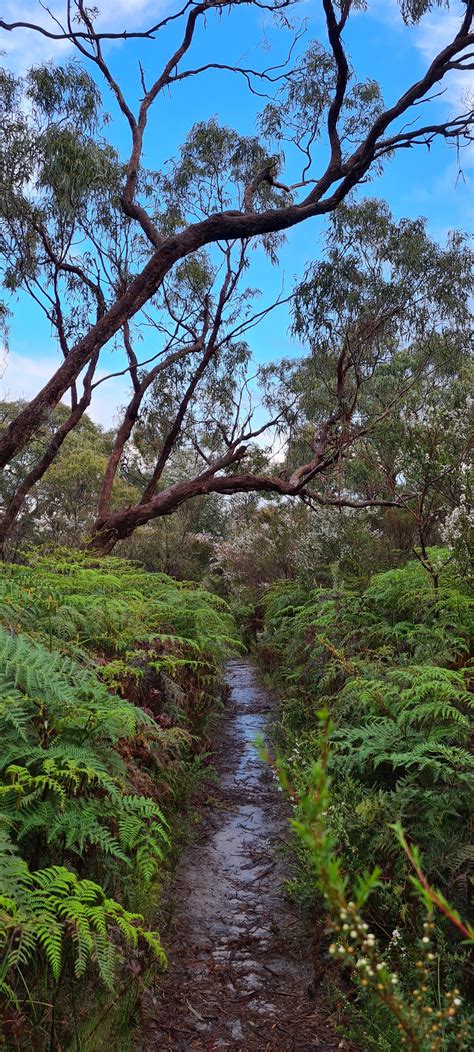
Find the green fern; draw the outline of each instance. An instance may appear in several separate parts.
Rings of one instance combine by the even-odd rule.
[[[278,585],[267,594],[263,651],[276,662],[278,685],[283,684],[280,742],[285,758],[286,777],[294,793],[305,795],[321,750],[318,711],[328,709],[333,726],[328,769],[331,776],[331,801],[326,801],[321,813],[334,849],[332,853],[356,887],[367,867],[381,866],[384,878],[371,897],[371,923],[382,934],[410,923],[405,946],[413,945],[413,910],[407,895],[406,859],[398,853],[391,828],[398,822],[422,848],[427,876],[463,912],[473,869],[474,760],[472,754],[472,702],[469,656],[472,634],[472,601],[466,585],[444,553],[432,551],[429,558],[441,567],[437,589],[418,561],[375,577],[364,592],[317,589],[307,593],[293,584]],[[446,958],[439,966],[451,970],[461,987],[462,950],[451,947],[452,937],[441,924],[440,939]],[[417,964],[407,948],[407,959],[399,962],[406,989],[413,990]],[[313,877],[306,876],[306,896],[310,894]]]
[[[65,942],[70,941],[74,947],[76,976],[82,976],[90,961],[96,963],[101,980],[109,989],[113,989],[119,954],[114,932],[121,932],[123,945],[137,946],[141,938],[150,948],[163,967],[167,962],[156,932],[150,933],[144,928],[142,915],[126,911],[123,906],[107,896],[99,884],[88,880],[81,880],[65,867],[55,866],[33,873],[17,858],[10,842],[4,837],[0,843],[0,878],[2,883],[10,878],[13,858],[20,881],[15,888],[15,899],[2,896],[0,914],[0,947],[2,954],[0,965],[0,979],[10,993],[10,999],[16,999],[10,977],[19,966],[26,967],[38,952],[43,956],[55,980],[60,977]]]
[[[170,828],[158,800],[164,788],[167,800],[183,769],[194,737],[194,725],[211,706],[218,685],[220,659],[235,647],[233,622],[223,601],[190,584],[176,582],[163,575],[149,574],[129,563],[113,558],[98,561],[84,554],[63,551],[46,556],[32,552],[29,566],[2,566],[0,585],[0,990],[23,1017],[36,1010],[28,1004],[29,989],[40,991],[46,1020],[53,984],[71,967],[77,981],[85,980],[96,970],[109,990],[121,965],[124,946],[137,949],[139,962],[145,949],[165,963],[158,933],[148,931],[141,916],[126,909],[127,905],[143,902],[170,846]]]

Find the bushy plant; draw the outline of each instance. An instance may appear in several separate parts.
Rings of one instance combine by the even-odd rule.
[[[383,947],[365,919],[371,897],[381,883],[381,871],[377,865],[351,882],[345,873],[337,836],[331,828],[331,782],[328,774],[330,736],[333,728],[326,709],[317,713],[320,724],[319,756],[307,773],[305,789],[299,796],[291,787],[283,765],[279,769],[282,783],[292,796],[298,815],[293,824],[307,850],[328,915],[329,926],[336,939],[329,947],[329,953],[352,974],[360,995],[360,1002],[370,1013],[370,1025],[364,1036],[368,1047],[380,1049],[380,1036],[386,1049],[407,1049],[411,1052],[442,1052],[471,1048],[474,1031],[458,988],[441,988],[440,962],[435,921],[435,912],[439,911],[461,934],[467,943],[474,944],[474,927],[466,924],[440,891],[431,886],[424,873],[418,848],[409,846],[401,824],[390,826],[412,868],[410,880],[416,891],[424,920],[418,938],[412,939],[416,958],[411,984],[406,982],[407,977],[394,961],[401,934],[397,928]],[[400,984],[400,971],[405,982]]]
[[[219,658],[232,643],[232,622],[223,602],[196,587],[144,572],[132,564],[114,559],[97,562],[82,555],[59,551],[52,554],[32,553],[29,566],[5,565],[0,582],[0,982],[9,1006],[4,1018],[4,1036],[13,1048],[28,1045],[31,1024],[36,1041],[55,1006],[64,996],[64,980],[70,974],[85,982],[97,971],[103,984],[111,990],[123,966],[125,945],[140,971],[150,950],[163,966],[165,959],[157,933],[150,930],[140,909],[170,845],[170,826],[163,809],[168,809],[179,771],[184,772],[201,719],[213,703],[218,684]]]
[[[278,585],[265,597],[266,621],[261,643],[266,665],[277,669],[279,680],[284,682],[284,698],[281,709],[280,741],[287,777],[297,795],[307,799],[308,787],[322,753],[317,710],[327,708],[332,723],[331,750],[327,761],[332,790],[324,805],[328,837],[349,883],[355,885],[367,868],[380,867],[380,877],[370,887],[370,922],[388,958],[400,971],[401,991],[415,988],[417,940],[424,938],[420,913],[409,894],[409,866],[405,855],[398,850],[392,827],[400,823],[409,838],[420,846],[427,880],[437,885],[460,913],[468,909],[468,890],[474,857],[473,844],[474,763],[470,746],[472,735],[472,700],[469,677],[472,630],[472,600],[447,551],[430,550],[430,565],[437,568],[437,581],[418,560],[374,577],[362,594],[341,588],[303,593],[300,585]],[[442,950],[437,961],[441,978],[449,975],[454,988],[470,989],[468,959],[443,918],[437,922],[434,937]],[[403,932],[405,955],[400,959],[389,932]],[[385,1032],[387,1048],[398,1049],[396,1027],[392,1041]],[[451,1044],[432,1045],[420,1043],[419,1047],[457,1047]]]

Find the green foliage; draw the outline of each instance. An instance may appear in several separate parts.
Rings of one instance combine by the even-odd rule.
[[[322,710],[318,715],[320,721],[319,758],[308,773],[305,789],[298,801],[299,818],[292,823],[306,847],[315,870],[317,883],[325,901],[335,938],[328,953],[350,970],[359,989],[378,1004],[384,1035],[384,1048],[405,1048],[415,1052],[440,1052],[447,1049],[469,1049],[473,1031],[464,1012],[459,1019],[462,1002],[458,988],[440,991],[439,958],[434,952],[436,935],[433,915],[435,906],[459,929],[469,942],[474,943],[474,927],[464,925],[459,915],[440,892],[430,886],[424,874],[418,849],[409,847],[400,823],[392,827],[416,875],[410,878],[426,911],[426,919],[414,947],[418,957],[416,964],[416,987],[410,990],[400,983],[398,971],[389,958],[401,934],[395,929],[390,943],[383,949],[364,918],[372,896],[381,885],[381,870],[377,867],[363,873],[351,885],[344,872],[337,839],[328,820],[331,808],[331,784],[328,776],[329,742],[332,728],[327,711]],[[368,1047],[374,1047],[371,1040],[374,1028],[370,1025]],[[283,785],[289,786],[283,769],[281,773]],[[381,1044],[377,1035],[377,1050]]]
[[[75,978],[83,977],[91,962],[96,965],[102,982],[110,989],[114,987],[120,943],[136,948],[140,940],[151,949],[162,965],[167,962],[157,934],[145,929],[142,915],[127,910],[118,902],[107,896],[100,885],[88,879],[81,879],[67,867],[56,865],[32,873],[23,859],[18,857],[9,838],[3,833],[0,842],[0,880],[2,888],[0,922],[0,944],[2,948],[0,971],[0,986],[7,997],[14,1005],[18,1005],[18,997],[7,978],[18,970],[27,968],[40,955],[56,981],[60,978],[63,966],[65,943],[73,955]]]
[[[60,550],[52,555],[32,551],[28,566],[4,565],[0,585],[0,981],[17,1024],[33,1013],[39,1026],[36,1002],[55,1004],[67,973],[86,983],[95,967],[104,986],[111,990],[126,964],[125,947],[136,956],[139,970],[151,952],[163,966],[164,958],[157,933],[149,931],[142,914],[135,911],[146,899],[170,845],[170,826],[164,814],[180,770],[183,774],[194,736],[219,684],[217,659],[232,645],[232,622],[223,602],[198,588],[150,573],[117,558],[98,561],[80,554]]]
[[[114,558],[98,561],[90,556],[59,549],[51,556],[38,553],[31,557],[29,566],[10,566],[4,571],[0,584],[0,599],[4,619],[17,630],[24,630],[62,649],[88,648],[107,655],[126,654],[129,648],[139,643],[151,644],[159,639],[176,639],[201,656],[217,647],[218,658],[232,642],[233,624],[223,601],[188,583],[173,581],[165,575],[147,573],[131,563]],[[31,565],[34,565],[34,588],[31,587],[32,577]]]
[[[59,452],[41,480],[33,488],[30,499],[25,503],[5,548],[4,557],[11,553],[16,559],[19,547],[25,552],[31,545],[48,543],[79,546],[91,532],[96,513],[98,496],[114,438],[85,414],[65,440]],[[6,508],[15,491],[45,451],[58,427],[63,424],[68,415],[67,405],[60,404],[48,417],[37,431],[31,446],[14,458],[0,478],[0,506]],[[139,491],[119,474],[115,480],[112,492],[112,505],[134,503]],[[0,427],[6,426],[25,405],[21,402],[0,402]]]
[[[294,76],[284,80],[275,98],[265,106],[259,121],[263,136],[272,143],[276,143],[280,149],[287,143],[294,143],[309,159],[312,143],[324,134],[324,120],[333,95],[337,76],[337,69],[333,54],[317,40],[313,40],[301,58],[299,67]],[[344,156],[349,154],[351,147],[365,129],[369,128],[382,109],[381,89],[375,81],[368,79],[364,82],[353,83],[346,95],[340,116],[340,133]]]
[[[436,579],[417,558],[399,568],[375,576],[362,594],[340,589],[305,591],[297,584],[279,584],[266,595],[262,658],[283,676],[286,699],[282,704],[281,735],[285,775],[295,794],[307,802],[298,806],[299,830],[314,855],[314,819],[320,824],[319,865],[326,849],[325,893],[332,887],[362,908],[361,889],[370,890],[370,914],[387,966],[399,974],[402,996],[410,1001],[412,988],[417,987],[416,940],[423,937],[419,910],[414,909],[409,890],[410,870],[393,837],[393,826],[421,846],[425,879],[439,887],[435,904],[450,920],[465,913],[473,858],[474,766],[472,756],[472,700],[469,657],[472,634],[472,599],[447,550],[428,550],[431,569],[436,566]],[[437,966],[456,988],[462,986],[465,957],[447,920],[439,917],[433,935],[440,949]],[[407,1047],[422,1049],[468,1047],[470,1040],[444,1036],[445,1043],[430,1045],[428,1035],[415,1028],[418,1041]],[[331,747],[325,774],[318,713],[324,706],[331,719]],[[388,1027],[378,1008],[386,1049],[399,1050],[400,1034],[395,1024]],[[370,991],[361,991],[361,1010],[371,1017]],[[380,1033],[370,1025],[370,1048],[379,1048]],[[427,978],[428,1004],[440,1009]],[[368,868],[376,874],[368,884],[360,877]],[[407,1007],[408,1016],[416,1020],[417,1004]],[[400,956],[396,941],[404,939],[404,955]],[[391,942],[387,934],[391,930],[399,935]],[[428,899],[418,879],[417,891]]]

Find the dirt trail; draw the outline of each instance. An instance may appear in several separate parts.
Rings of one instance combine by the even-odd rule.
[[[213,802],[204,807],[198,838],[183,854],[171,891],[176,905],[163,938],[169,959],[169,973],[152,994],[145,1012],[145,1027],[139,1048],[148,1052],[167,1049],[212,1051],[217,1049],[301,1052],[311,1049],[327,1052],[338,1047],[320,1003],[310,994],[312,978],[307,949],[303,945],[297,913],[285,898],[282,885],[288,870],[280,849],[288,834],[288,810],[268,766],[261,761],[252,742],[264,730],[272,704],[270,695],[259,684],[256,671],[250,660],[229,662],[226,672],[230,695],[224,716],[220,719],[214,740],[213,761],[219,780],[211,790]]]

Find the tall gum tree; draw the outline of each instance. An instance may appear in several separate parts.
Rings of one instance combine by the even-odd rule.
[[[375,83],[356,77],[343,42],[350,18],[365,5],[353,0],[320,0],[325,26],[324,40],[305,41],[296,3],[224,0],[188,1],[145,31],[101,32],[95,14],[80,0],[68,0],[62,17],[39,23],[0,21],[0,29],[9,34],[22,29],[75,49],[82,64],[32,70],[23,86],[8,74],[3,74],[2,242],[7,288],[26,290],[43,307],[56,333],[63,360],[37,396],[6,426],[0,438],[0,464],[5,467],[25,446],[66,393],[70,394],[71,412],[7,509],[2,531],[5,536],[30,488],[42,476],[90,403],[100,351],[112,340],[123,341],[133,392],[104,481],[93,546],[104,552],[149,519],[172,513],[184,500],[211,492],[229,493],[259,490],[298,496],[327,463],[326,447],[333,420],[313,433],[311,458],[295,467],[289,477],[240,469],[258,429],[246,422],[194,477],[160,489],[164,463],[174,447],[198,385],[215,356],[230,286],[235,290],[248,246],[257,239],[272,253],[279,234],[311,218],[330,214],[396,151],[445,139],[460,147],[471,140],[473,112],[469,109],[438,122],[427,118],[430,102],[449,73],[474,69],[473,0],[467,0],[456,31],[419,78],[386,106]],[[150,113],[162,94],[190,78],[203,76],[211,69],[236,78],[246,92],[265,95],[256,136],[245,137],[209,121],[193,126],[176,161],[158,174],[145,171],[142,158]],[[152,475],[139,504],[111,514],[108,493],[123,450],[136,424],[142,401],[159,374],[183,359],[190,364],[187,382],[160,448]],[[246,68],[222,62],[227,22],[220,21],[221,44],[216,62],[193,63],[197,28],[226,11],[238,18],[243,7],[264,8],[290,36],[287,61],[275,68]],[[129,38],[166,43],[170,29],[181,35],[149,84],[141,68],[142,96],[137,108],[128,100],[107,59],[108,41]],[[176,315],[173,289],[177,265],[191,264],[205,248],[224,252],[221,289],[201,295],[190,327],[182,301]],[[109,145],[97,85],[101,79],[112,93],[129,131],[131,147],[125,162]],[[145,375],[130,336],[130,322],[144,318],[159,303],[160,348]],[[400,4],[404,21],[417,21],[436,3],[406,0]],[[85,70],[88,63],[95,71],[93,80]]]

